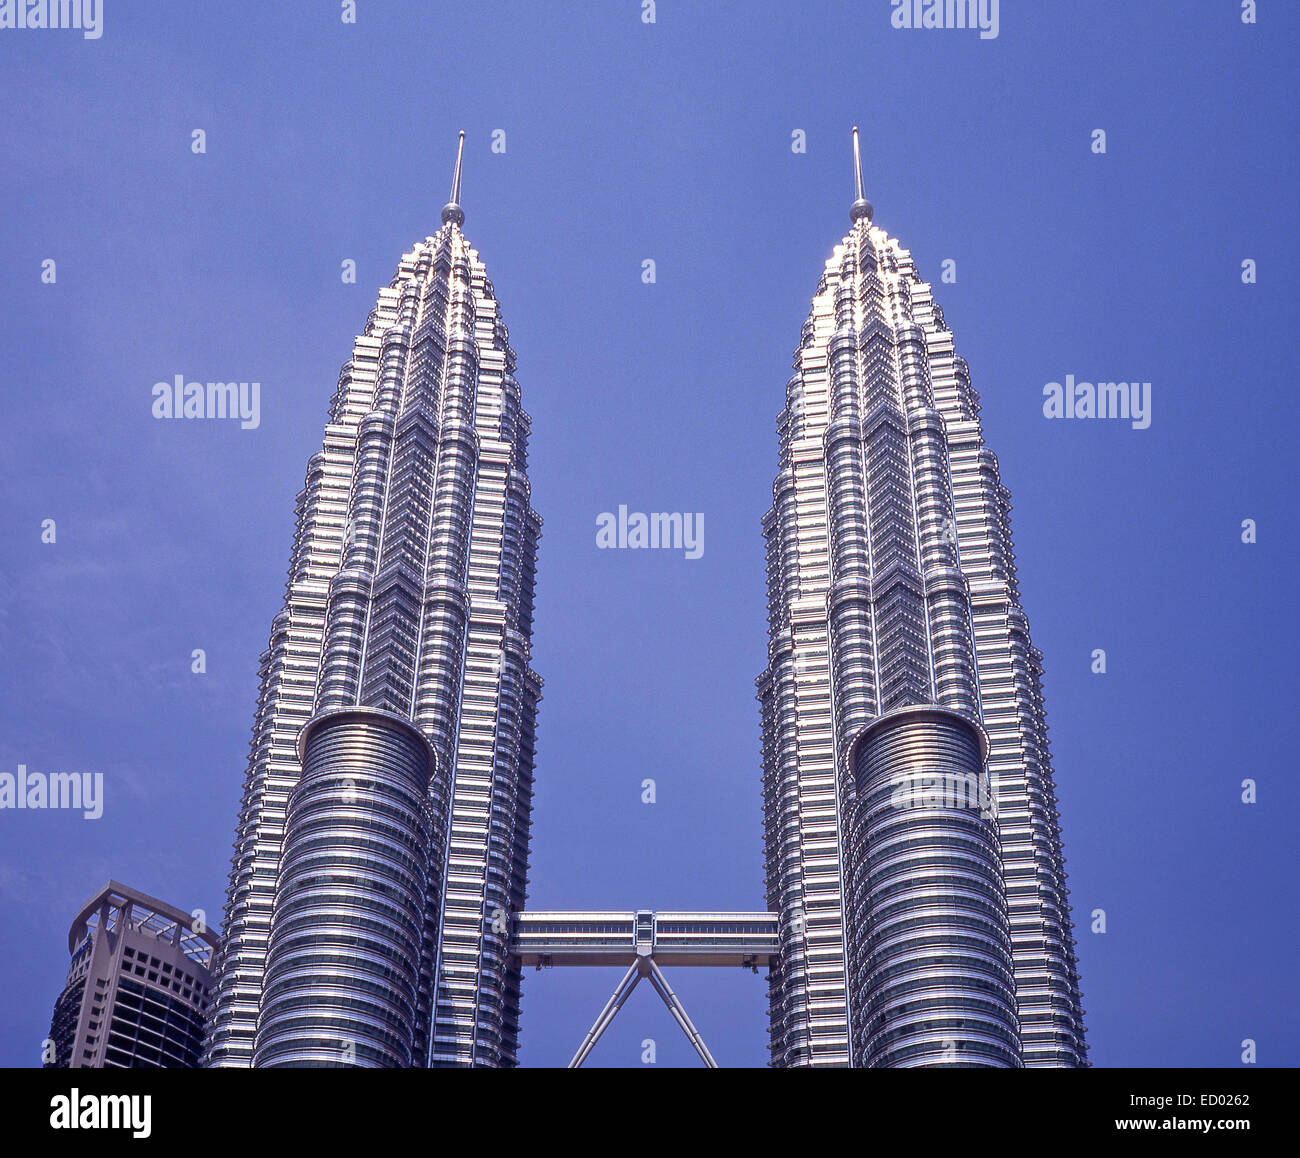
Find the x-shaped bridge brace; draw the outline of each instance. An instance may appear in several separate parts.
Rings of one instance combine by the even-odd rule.
[[[647,946],[638,946],[636,958],[626,972],[570,1062],[568,1068],[580,1067],[642,978],[647,978],[708,1068],[718,1068],[702,1037],[690,1019],[683,1005],[672,989]]]

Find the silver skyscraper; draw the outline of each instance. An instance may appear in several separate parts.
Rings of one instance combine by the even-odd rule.
[[[323,448],[310,459],[297,520],[286,599],[261,663],[261,688],[239,820],[205,1054],[206,1066],[343,1065],[372,1066],[515,1065],[521,970],[510,948],[510,922],[525,900],[536,714],[542,683],[529,666],[539,517],[531,508],[527,470],[528,418],[514,375],[515,359],[487,271],[461,230],[460,184],[462,135],[450,202],[442,209],[442,228],[405,254],[344,365],[329,411]]]
[[[780,946],[770,977],[771,1062],[778,1066],[1085,1066],[1082,1010],[1041,689],[1041,667],[1019,599],[1009,521],[1010,500],[980,429],[978,397],[938,307],[904,247],[872,223],[873,209],[863,196],[855,128],[857,187],[849,232],[836,247],[818,284],[779,417],[780,463],[763,529],[767,547],[769,665],[757,681],[761,706],[768,908],[780,916]]]

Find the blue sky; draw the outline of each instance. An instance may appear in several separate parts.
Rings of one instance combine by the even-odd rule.
[[[1294,347],[1297,262],[1294,55],[1300,7],[1261,0],[1258,25],[1242,25],[1236,0],[1001,5],[1000,35],[891,29],[888,1],[658,3],[656,24],[642,24],[639,0],[478,5],[359,0],[355,26],[332,3],[169,5],[107,0],[103,36],[0,29],[0,336],[5,354],[0,457],[0,770],[102,772],[105,816],[0,811],[0,1065],[34,1065],[67,964],[66,928],[79,903],[109,877],[219,915],[256,691],[256,662],[283,594],[294,503],[342,362],[403,251],[439,225],[458,129],[466,129],[465,223],[501,298],[533,427],[532,499],[544,518],[533,664],[547,681],[541,710],[530,906],[762,909],[758,716],[753,684],[766,652],[761,519],[776,466],[775,418],[810,297],[852,200],[848,127],[860,123],[875,220],[910,247],[927,278],[954,259],[958,280],[935,290],[982,396],[985,431],[1010,489],[1023,602],[1041,652],[1094,1065],[1237,1066],[1247,1037],[1264,1065],[1299,1064],[1296,919]],[[722,1065],[765,1065],[765,982],[747,973],[676,970],[670,977]],[[525,978],[522,1063],[563,1064],[604,1002],[618,973],[555,970]],[[175,377],[261,381],[261,426],[152,419],[152,384]],[[1151,381],[1152,426],[1044,419],[1042,386],[1065,377]],[[705,513],[705,555],[595,549],[595,516],[618,508]],[[655,1038],[660,1066],[695,1058],[654,995],[638,990],[588,1064],[639,1066],[643,1038]],[[639,803],[644,778],[658,781],[658,803]],[[1244,778],[1258,781],[1258,804],[1240,802]],[[207,651],[207,674],[190,673],[192,649]],[[1107,650],[1107,674],[1089,671],[1094,648]],[[1241,284],[1244,259],[1258,262],[1258,284]],[[1106,910],[1107,933],[1090,933],[1092,910]]]

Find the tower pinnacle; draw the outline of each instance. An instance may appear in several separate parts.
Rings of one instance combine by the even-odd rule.
[[[530,423],[515,375],[515,355],[487,269],[460,230],[463,133],[442,224],[406,251],[370,310],[339,376],[321,449],[309,459],[284,602],[258,670],[262,686],[247,769],[202,1061],[209,1068],[326,1066],[352,1068],[514,1067],[517,1063],[521,968],[509,937],[491,935],[482,912],[517,912],[525,895],[541,678],[530,668],[540,516],[530,506],[526,465]],[[338,777],[362,777],[366,792],[339,803]],[[293,921],[310,927],[311,949],[300,955]],[[484,767],[490,771],[491,815],[481,812]],[[350,926],[355,912],[374,918]],[[493,593],[485,613],[480,592]]]
[[[855,179],[855,192],[856,198],[850,208],[850,219],[855,223],[863,217],[870,223],[873,216],[873,205],[864,197],[858,126],[853,126],[852,133]]]
[[[451,223],[462,225],[464,221],[464,213],[460,204],[462,163],[465,134],[463,130],[459,132],[457,155],[450,198],[448,203],[442,208],[441,219],[444,224]]]

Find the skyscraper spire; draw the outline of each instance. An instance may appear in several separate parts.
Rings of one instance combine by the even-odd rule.
[[[454,222],[457,226],[463,225],[465,216],[460,204],[462,163],[465,134],[463,130],[459,134],[456,160],[450,198],[448,203],[444,206],[441,212],[441,220],[445,224]]]
[[[855,180],[855,194],[856,198],[850,209],[850,218],[855,223],[863,217],[870,223],[873,216],[873,207],[870,201],[866,200],[864,194],[859,141],[859,127],[853,126],[852,134]]]
[[[772,1064],[779,1067],[1073,1067],[1087,1065],[1079,981],[1042,689],[1042,668],[1019,597],[1010,527],[1010,498],[980,427],[978,394],[930,289],[902,244],[871,225],[872,208],[863,193],[859,139],[855,128],[853,226],[828,259],[801,333],[778,425],[780,452],[771,508],[763,518],[768,580],[769,664],[759,678],[768,908],[778,917],[778,945],[769,979]],[[915,793],[916,779],[965,786],[962,796]]]
[[[215,1068],[307,1066],[515,1066],[521,981],[504,926],[525,904],[539,680],[530,665],[539,517],[531,506],[528,473],[529,416],[523,408],[509,335],[486,268],[458,225],[463,133],[443,228],[404,253],[343,364],[320,451],[311,457],[300,495],[286,603],[272,623],[239,816],[221,950],[216,965],[204,1065]]]

